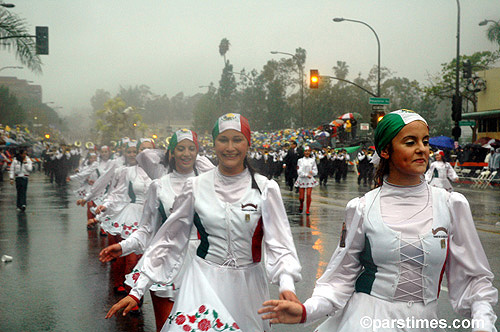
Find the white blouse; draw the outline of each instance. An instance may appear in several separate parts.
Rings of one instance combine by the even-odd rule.
[[[446,259],[446,274],[448,282],[449,297],[454,310],[463,316],[483,320],[485,325],[484,331],[493,331],[496,316],[492,308],[498,301],[498,291],[492,286],[493,276],[476,230],[467,199],[459,193],[450,193],[446,205],[441,209],[448,209],[451,220],[451,225],[448,231],[448,255]],[[313,296],[304,303],[306,310],[308,323],[331,315],[344,308],[354,291],[355,283],[361,271],[360,255],[365,245],[364,209],[370,209],[371,202],[365,202],[365,197],[352,199],[347,205],[345,218],[346,232],[345,247],[337,247],[323,276],[317,281]],[[390,195],[381,197],[380,202],[384,222],[392,228],[401,227],[401,231],[409,225],[410,220],[403,220],[399,225],[395,221],[402,215],[412,218],[411,213],[419,210],[427,199],[424,191],[417,188],[415,202],[408,207],[409,200]],[[424,233],[417,228],[426,227],[428,212],[423,211],[420,216],[415,218],[421,221],[420,226],[408,228],[407,236],[410,232],[417,231],[416,235]],[[388,185],[385,182],[380,192],[399,192],[404,196],[411,191],[404,188],[383,188]],[[403,212],[406,207],[411,212]],[[438,283],[434,279],[431,283]]]
[[[122,256],[125,256],[133,252],[137,254],[143,254],[156,233],[164,221],[164,218],[169,216],[171,208],[176,196],[182,192],[182,188],[186,180],[191,177],[195,176],[194,172],[187,174],[182,174],[175,171],[153,181],[152,182],[146,196],[142,217],[138,229],[127,238],[119,243],[122,248]]]
[[[143,256],[144,266],[135,288],[129,293],[137,298],[141,298],[146,290],[155,282],[170,284],[173,281],[182,265],[194,222],[195,206],[194,182],[200,180],[201,176],[187,180],[182,192],[175,200],[172,213],[166,222],[160,228]],[[261,181],[265,181],[265,185],[261,189],[261,209],[264,234],[263,237],[266,266],[267,273],[272,283],[280,284],[280,292],[287,289],[294,291],[293,283],[301,280],[300,272],[301,268],[296,252],[288,220],[281,196],[280,189],[276,182],[259,175],[255,175]],[[212,238],[211,241],[221,241],[220,247],[224,247],[230,242],[232,238],[244,238],[251,243],[252,239],[243,234],[234,234],[239,231],[239,228],[231,228],[229,237],[223,236]],[[204,176],[214,176],[214,186],[217,178],[216,169],[202,175]],[[246,177],[242,176],[238,182],[245,181]],[[247,190],[250,190],[251,184],[247,183]],[[214,198],[206,197],[208,201]],[[251,252],[246,254],[252,256]]]

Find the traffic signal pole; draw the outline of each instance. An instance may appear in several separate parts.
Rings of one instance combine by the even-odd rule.
[[[319,77],[323,78],[323,77],[331,79],[333,79],[345,82],[353,85],[366,92],[372,96],[375,97],[379,97],[378,95],[357,84],[353,82],[348,80],[326,75],[322,75]]]

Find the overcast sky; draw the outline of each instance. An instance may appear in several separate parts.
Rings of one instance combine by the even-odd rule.
[[[120,86],[148,85],[154,93],[171,97],[181,91],[188,95],[207,91],[199,86],[213,82],[217,87],[223,65],[218,46],[222,38],[228,38],[231,44],[227,57],[234,66],[235,71],[256,69],[260,71],[267,60],[280,57],[270,54],[271,50],[293,53],[298,46],[307,50],[306,69],[316,68],[324,75],[332,75],[337,60],[346,61],[350,68],[349,78],[354,79],[360,72],[364,77],[377,62],[377,46],[375,36],[365,25],[350,22],[334,23],[331,18],[342,17],[364,21],[375,29],[381,41],[381,64],[394,71],[395,75],[426,82],[428,75],[438,73],[442,65],[456,56],[457,5],[455,0],[197,0],[85,0],[43,0],[9,1],[17,6],[10,10],[25,18],[34,31],[36,26],[49,26],[50,55],[43,57],[43,74],[35,75],[26,69],[20,70],[7,69],[0,72],[1,76],[16,76],[43,86],[43,102],[52,102],[64,108],[60,112],[65,115],[74,109],[90,108],[90,100],[96,89],[104,89],[115,95]],[[484,19],[500,20],[500,0],[461,0],[461,54],[499,49],[486,39],[486,27],[477,24]],[[0,67],[20,64],[8,50],[0,50]]]

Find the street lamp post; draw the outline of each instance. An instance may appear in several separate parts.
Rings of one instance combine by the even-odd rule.
[[[455,90],[456,100],[460,105],[456,106],[459,108],[460,116],[461,118],[461,110],[462,104],[460,95],[459,82],[459,74],[460,54],[459,56],[460,48],[460,5],[459,0],[456,0],[457,6],[457,33],[456,37],[457,41],[456,48],[456,62],[455,85]],[[454,136],[455,141],[458,141],[461,135],[461,129],[459,125],[459,119],[456,119],[454,128],[452,130],[452,136]]]
[[[376,38],[378,47],[378,72],[377,93],[377,97],[380,97],[380,91],[381,71],[380,73],[381,66],[380,68],[381,54],[380,41],[378,36],[374,29],[368,24],[362,21],[350,19],[342,18],[334,18],[333,21],[336,22],[341,22],[346,21],[358,23],[362,24],[368,27],[374,34]]]
[[[303,65],[299,63],[299,59],[295,55],[291,53],[275,51],[272,51],[269,53],[274,54],[282,54],[290,56],[295,59],[296,63],[299,68],[300,82],[301,86],[300,91],[301,106],[300,111],[300,127],[304,127],[304,70]]]
[[[480,24],[477,25],[482,26],[484,26],[491,22],[492,23],[497,24],[499,23],[493,20],[486,19],[484,20],[478,23]]]

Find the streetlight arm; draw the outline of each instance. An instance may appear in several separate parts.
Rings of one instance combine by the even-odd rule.
[[[361,89],[371,95],[375,97],[379,97],[376,94],[357,84],[353,82],[348,80],[335,77],[332,76],[322,75],[319,77],[331,78],[329,79],[334,79],[348,83],[353,85]]]
[[[36,38],[36,35],[19,35],[15,36],[10,36],[0,37],[0,41],[1,40],[16,38]]]
[[[23,67],[19,66],[6,66],[1,68],[0,67],[0,71],[6,69],[10,68],[13,69],[23,69]]]
[[[374,34],[375,35],[378,47],[378,71],[377,92],[377,96],[375,97],[380,97],[380,86],[381,76],[380,72],[381,50],[380,41],[378,36],[375,30],[368,24],[362,21],[350,19],[342,18],[334,18],[333,21],[336,22],[348,21],[350,22],[359,23],[364,25],[368,27]]]

